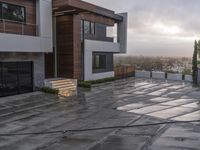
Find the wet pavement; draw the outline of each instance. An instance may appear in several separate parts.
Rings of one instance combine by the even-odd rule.
[[[54,95],[46,94],[38,92],[4,98],[0,98],[0,134],[47,132],[52,131],[63,131],[73,129],[86,129],[103,127],[145,124],[158,123],[168,121],[187,121],[200,119],[200,89],[193,87],[190,83],[174,82],[170,82],[155,80],[150,80],[129,78],[127,79],[104,84],[100,84],[94,87],[90,90],[80,90],[77,97],[58,97]],[[71,132],[61,133],[43,134],[35,135],[37,134],[24,135],[0,136],[0,150],[200,150],[200,123],[167,124],[160,124],[152,126],[146,126],[130,128],[120,128],[80,132]]]

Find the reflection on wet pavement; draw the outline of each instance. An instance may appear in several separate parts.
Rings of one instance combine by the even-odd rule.
[[[199,128],[192,128],[189,126],[173,126],[165,132],[151,147],[151,150],[199,150],[200,148],[200,136],[199,132],[200,132]]]
[[[130,79],[119,80],[114,82],[97,85],[90,90],[80,89],[77,97],[58,97],[54,95],[45,94],[39,92],[0,99],[0,133],[13,133],[40,132],[60,130],[93,128],[116,126],[135,125],[142,124],[157,123],[171,120],[184,121],[200,119],[200,106],[199,101],[200,93],[198,88],[194,88],[190,83],[173,82],[169,82],[157,80],[151,80],[128,78]],[[5,150],[82,150],[197,150],[200,146],[200,123],[188,123],[186,124],[180,124],[147,126],[131,128],[123,128],[81,132],[60,134],[40,135],[29,135],[5,137],[0,137],[0,149]]]

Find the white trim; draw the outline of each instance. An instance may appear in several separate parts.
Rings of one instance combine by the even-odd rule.
[[[114,71],[109,72],[97,73],[93,73],[89,75],[91,76],[85,76],[85,81],[95,80],[107,78],[112,77],[114,77]]]
[[[108,52],[119,53],[120,51],[120,45],[119,43],[107,42],[103,41],[89,40],[85,40],[85,51],[89,51],[104,52]]]
[[[52,0],[38,0],[36,1],[37,11],[37,15],[36,13],[37,18],[36,21],[39,28],[38,30],[39,34],[39,36],[34,36],[20,35],[14,34],[0,33],[0,52],[41,52],[45,53],[52,52],[52,5]]]
[[[114,77],[114,71],[98,73],[93,73],[92,68],[93,56],[93,52],[108,52],[112,53],[118,51],[119,51],[120,45],[117,43],[107,42],[99,41],[89,40],[85,40],[84,58],[84,80],[87,81],[92,80],[96,80],[110,77]]]

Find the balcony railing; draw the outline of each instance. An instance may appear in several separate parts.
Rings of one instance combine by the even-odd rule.
[[[18,34],[21,35],[37,36],[38,36],[38,26],[35,24],[28,23],[15,21],[8,20],[4,19],[0,19],[0,33]]]

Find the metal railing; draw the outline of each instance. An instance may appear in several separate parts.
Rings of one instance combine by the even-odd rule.
[[[33,36],[37,36],[39,35],[38,30],[38,25],[29,23],[16,21],[4,19],[0,19],[0,32],[3,33],[15,34],[26,35]]]

